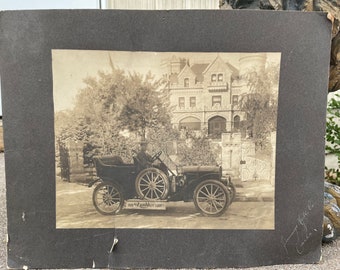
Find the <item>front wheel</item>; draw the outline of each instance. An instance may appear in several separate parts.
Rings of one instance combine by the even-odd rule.
[[[227,209],[229,205],[230,198],[229,196],[229,192],[223,183],[216,180],[204,180],[195,188],[194,193],[194,203],[197,210],[206,216],[221,216]]]
[[[124,202],[122,191],[118,185],[114,183],[104,182],[106,183],[99,183],[94,190],[92,198],[93,199],[93,203],[95,207],[98,212],[104,215],[111,215],[116,214],[122,209]]]
[[[231,181],[226,187],[228,190],[230,194],[230,205],[233,202],[236,196],[236,189],[233,183]]]

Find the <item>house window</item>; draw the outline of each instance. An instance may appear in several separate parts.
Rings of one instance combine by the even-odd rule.
[[[189,87],[189,78],[185,78],[184,81],[184,87]]]
[[[211,80],[212,82],[216,82],[217,78],[216,74],[212,74],[211,76]]]
[[[238,95],[233,95],[232,98],[232,104],[234,105],[238,105]]]
[[[179,124],[179,129],[190,130],[200,130],[201,128],[201,121],[198,119],[194,117],[187,117],[183,119],[182,119]]]
[[[217,105],[221,106],[222,97],[220,96],[212,96],[212,106],[215,107],[213,106]]]
[[[221,82],[223,81],[223,74],[218,74],[218,81]]]
[[[181,109],[185,107],[185,98],[183,97],[179,97],[178,102],[179,109],[180,107]]]
[[[240,128],[240,116],[236,115],[234,118],[234,127],[235,131],[238,131]]]
[[[196,107],[196,97],[190,97],[190,107],[192,108]]]

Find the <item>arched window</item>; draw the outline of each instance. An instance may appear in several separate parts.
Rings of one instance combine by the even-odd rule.
[[[223,81],[223,74],[219,73],[221,74],[218,74],[218,81],[221,82]]]
[[[236,115],[234,118],[234,128],[236,131],[240,129],[240,116]]]
[[[217,116],[210,118],[208,121],[208,134],[214,137],[221,137],[222,132],[226,132],[226,120],[224,117],[218,116]]]
[[[212,74],[211,77],[211,82],[216,82],[217,78],[216,74]]]
[[[189,78],[185,78],[184,81],[184,87],[189,87]]]
[[[232,98],[232,105],[237,106],[239,102],[239,100],[238,95],[233,95]]]
[[[200,130],[201,128],[201,122],[198,118],[192,117],[187,117],[183,119],[182,119],[179,124],[179,129],[184,129],[182,128],[189,130]]]

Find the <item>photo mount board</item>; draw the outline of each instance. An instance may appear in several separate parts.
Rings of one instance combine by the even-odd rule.
[[[0,40],[1,72],[5,149],[8,225],[8,266],[12,268],[90,268],[94,266],[98,268],[195,268],[244,267],[290,263],[315,263],[320,261],[323,211],[324,135],[330,42],[330,23],[324,13],[313,13],[254,11],[141,11],[56,10],[52,11],[9,11],[0,13],[1,36]],[[51,49],[139,51],[172,52],[281,52],[276,151],[275,211],[275,230],[225,230],[107,229],[56,229],[54,123]],[[114,237],[119,239],[118,245],[110,252]]]

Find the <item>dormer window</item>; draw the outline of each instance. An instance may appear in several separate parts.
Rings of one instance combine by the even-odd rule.
[[[218,74],[218,81],[221,82],[223,81],[223,74]]]
[[[189,87],[189,78],[185,78],[184,81],[184,87]]]

